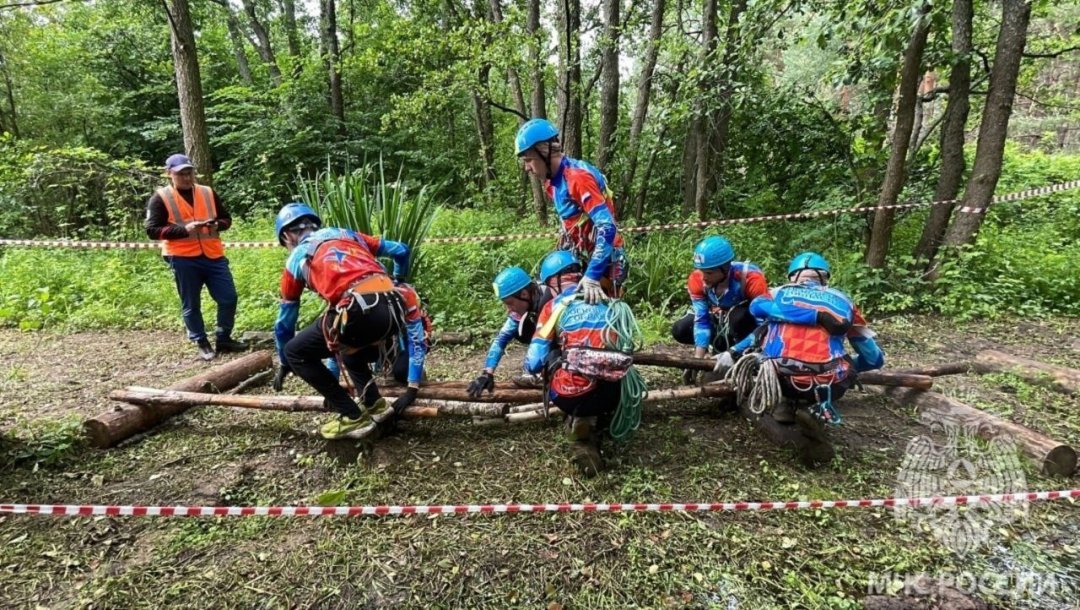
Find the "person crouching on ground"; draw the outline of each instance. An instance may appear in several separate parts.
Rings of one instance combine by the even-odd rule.
[[[376,256],[387,256],[394,260],[394,277],[406,276],[409,266],[409,249],[405,244],[340,228],[321,228],[321,220],[313,209],[302,203],[289,203],[277,215],[275,227],[279,243],[289,251],[281,281],[281,303],[274,330],[282,368],[274,384],[277,388],[288,371],[294,373],[323,395],[327,407],[338,413],[338,417],[322,426],[319,433],[325,438],[362,437],[413,402],[418,392],[419,380],[411,381],[405,394],[391,408],[381,396],[368,363],[385,356],[388,361],[391,343],[401,333],[413,334],[406,327],[405,303]],[[302,292],[307,287],[327,302],[327,310],[299,333],[295,332]],[[362,400],[362,409],[321,360],[331,356],[338,359]]]

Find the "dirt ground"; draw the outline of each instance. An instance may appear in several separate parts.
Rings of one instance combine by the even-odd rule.
[[[1072,608],[1080,597],[1080,511],[1075,503],[1061,502],[996,513],[965,509],[967,520],[863,510],[683,515],[539,515],[364,519],[68,519],[16,516],[0,517],[0,604],[4,607],[499,607],[660,607],[765,608],[953,607],[982,600],[1004,608]],[[629,443],[611,452],[609,471],[593,480],[580,479],[566,463],[567,448],[555,423],[480,428],[461,421],[407,422],[396,435],[365,444],[327,444],[312,434],[322,416],[264,413],[208,407],[194,410],[144,436],[107,451],[91,449],[80,440],[78,422],[110,408],[107,392],[129,384],[162,387],[206,368],[175,332],[105,332],[70,334],[0,332],[0,502],[239,505],[503,502],[836,499],[895,495],[907,476],[912,440],[930,434],[908,409],[854,390],[841,403],[845,423],[831,433],[839,455],[829,466],[813,471],[800,466],[790,450],[773,447],[745,420],[703,400],[647,407],[641,431]],[[1080,354],[1080,321],[1071,319],[966,325],[927,317],[898,316],[876,324],[889,368],[957,361],[989,347],[1072,367]],[[1006,374],[941,378],[937,390],[1075,445],[1080,445],[1080,400]],[[436,349],[430,358],[429,377],[467,380],[480,369],[486,345]],[[1006,482],[1028,489],[1077,488],[1077,480],[1044,479],[1023,459]],[[943,586],[903,587],[913,574],[948,581],[951,575],[1005,575],[1004,585],[979,581]],[[652,388],[676,385],[678,373],[652,369],[645,372]],[[940,531],[963,526],[979,544],[959,547]],[[499,374],[512,374],[522,354],[515,345]],[[307,393],[294,378],[285,392]]]

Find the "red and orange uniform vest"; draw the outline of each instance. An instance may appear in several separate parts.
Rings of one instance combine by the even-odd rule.
[[[157,191],[163,202],[168,213],[168,221],[173,224],[185,225],[190,222],[216,219],[217,215],[213,192],[209,186],[195,185],[192,190],[194,202],[190,203],[181,196],[173,186],[163,187]],[[163,256],[194,257],[202,255],[214,259],[224,257],[224,247],[215,226],[205,226],[200,228],[186,238],[163,240]]]

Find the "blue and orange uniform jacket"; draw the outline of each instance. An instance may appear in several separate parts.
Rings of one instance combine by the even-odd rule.
[[[833,369],[838,380],[847,375],[849,364],[845,348],[845,338],[856,352],[850,359],[856,371],[865,371],[880,368],[884,365],[884,354],[874,340],[863,316],[847,296],[839,290],[822,286],[813,281],[800,284],[788,284],[777,289],[771,298],[757,297],[751,304],[751,314],[768,325],[761,346],[763,356],[768,359],[787,360]],[[732,348],[737,353],[744,351],[756,341],[756,337],[751,335]],[[820,323],[818,315],[828,316],[831,327],[847,329],[840,333],[831,333]]]
[[[592,306],[577,298],[577,285],[572,285],[543,306],[537,321],[537,330],[527,350],[524,366],[525,373],[537,374],[542,372],[552,347],[556,346],[564,350],[571,347],[606,349],[605,338],[614,339],[606,323],[608,305],[603,302]],[[558,367],[550,379],[550,396],[575,397],[594,390],[597,382],[593,379]]]
[[[564,236],[569,242],[575,253],[588,256],[589,260],[583,276],[597,281],[606,276],[614,281],[622,282],[623,240],[617,229],[613,201],[607,186],[606,179],[597,168],[586,162],[563,156],[559,167],[547,184],[547,193],[554,203],[555,210],[562,222]]]
[[[431,326],[430,320],[423,309],[419,296],[414,287],[405,283],[397,283],[395,289],[403,299],[405,311],[405,317],[406,337],[399,338],[399,343],[408,355],[409,363],[407,380],[410,385],[421,381],[429,344]]]
[[[286,261],[280,284],[281,299],[274,327],[275,341],[279,355],[284,363],[284,345],[294,337],[300,306],[300,299],[305,288],[314,291],[331,306],[335,306],[344,296],[349,288],[362,279],[377,274],[386,275],[386,270],[376,257],[388,255],[394,262],[394,275],[407,275],[409,263],[409,249],[405,244],[340,228],[324,228],[307,235],[289,255]]]
[[[745,301],[751,301],[758,297],[771,298],[766,278],[760,268],[748,262],[741,262],[732,264],[725,293],[717,294],[712,287],[706,286],[702,272],[696,269],[689,275],[686,284],[694,317],[694,346],[703,349],[709,347],[713,331],[712,315],[723,313]]]

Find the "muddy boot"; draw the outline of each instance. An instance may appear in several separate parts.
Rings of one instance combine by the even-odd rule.
[[[543,388],[543,379],[538,375],[519,375],[511,378],[511,382],[515,387],[525,389],[538,389]]]
[[[596,476],[603,467],[598,440],[597,417],[571,417],[568,421],[569,437],[572,442],[571,449],[571,459],[583,477],[590,478]]]
[[[797,409],[794,416],[796,424],[806,441],[800,448],[800,458],[803,464],[810,468],[814,468],[830,463],[835,455],[835,451],[828,438],[823,424],[806,409]]]
[[[772,411],[772,416],[777,423],[788,424],[795,423],[795,409],[791,403],[787,400],[783,400],[775,406]]]

